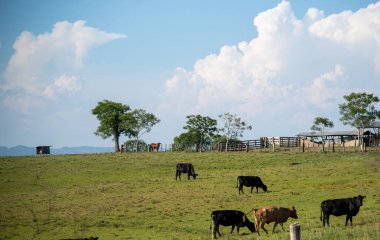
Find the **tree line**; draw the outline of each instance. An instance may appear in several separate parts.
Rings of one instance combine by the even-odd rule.
[[[92,114],[96,116],[100,123],[95,134],[105,139],[113,137],[116,152],[120,152],[119,138],[123,135],[129,138],[135,146],[134,150],[139,151],[139,145],[143,142],[141,139],[142,135],[151,131],[152,127],[161,121],[153,114],[141,109],[132,110],[128,105],[107,100],[103,100],[92,110]],[[183,150],[195,145],[196,151],[201,151],[203,147],[220,142],[227,142],[238,139],[243,136],[244,131],[248,130],[252,130],[252,126],[248,124],[235,114],[225,113],[218,116],[222,122],[222,128],[218,128],[218,121],[208,116],[196,115],[188,115],[186,124],[182,129],[187,130],[174,138],[174,143]],[[379,98],[373,94],[363,92],[359,93],[353,93],[344,96],[344,102],[339,105],[339,111],[341,115],[340,121],[345,125],[349,125],[359,130],[359,134],[374,121],[380,118],[380,111],[376,109],[375,105],[379,102]],[[320,131],[322,136],[326,128],[332,128],[335,124],[326,117],[316,117],[311,128],[314,131]]]

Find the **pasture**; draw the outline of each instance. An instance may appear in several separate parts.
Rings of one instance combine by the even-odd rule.
[[[361,153],[357,152],[335,153],[302,153],[285,151],[273,153],[264,152],[234,153],[147,153],[72,155],[13,157],[0,157],[0,239],[51,239],[74,238],[96,236],[100,239],[211,239],[210,222],[210,212],[219,209],[236,209],[248,213],[251,209],[272,205],[287,207],[296,206],[299,220],[290,219],[284,225],[286,233],[278,226],[275,233],[271,233],[273,223],[266,226],[269,233],[268,237],[262,230],[260,238],[256,233],[252,234],[246,228],[242,228],[239,235],[230,233],[230,227],[221,227],[222,239],[289,239],[289,225],[297,220],[301,225],[301,239],[380,239],[380,152]],[[325,199],[351,197],[359,194],[367,196],[358,215],[353,218],[353,227],[344,227],[345,217],[330,217],[331,228],[323,228],[320,219],[320,202]],[[244,187],[245,195],[239,195],[236,186],[236,178],[240,175],[258,175],[269,188],[266,194],[260,188],[258,193],[249,194],[251,189]],[[192,162],[198,175],[196,180],[187,181],[187,175],[182,175],[182,181],[175,181],[175,165],[179,162]],[[247,217],[253,222],[252,212]]]

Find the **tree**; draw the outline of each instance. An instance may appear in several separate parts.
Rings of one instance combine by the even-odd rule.
[[[246,130],[251,130],[252,126],[251,125],[247,125],[244,121],[243,122],[239,116],[238,118],[236,114],[226,113],[218,116],[222,119],[224,123],[224,127],[220,130],[225,133],[225,135],[227,139],[227,146],[229,141],[235,139],[235,140],[239,137],[243,137],[243,132]]]
[[[132,110],[132,115],[135,120],[135,122],[132,127],[132,129],[134,133],[136,144],[136,151],[138,151],[138,144],[139,140],[142,135],[151,131],[152,127],[156,124],[160,122],[160,120],[154,115],[150,113],[148,113],[144,110],[142,109]]]
[[[144,152],[148,151],[148,148],[147,143],[142,140],[138,140],[137,144],[136,145],[136,140],[129,140],[124,143],[126,153],[127,152],[136,152],[138,147],[139,151],[144,151]]]
[[[183,150],[190,149],[195,145],[196,145],[198,140],[196,135],[191,132],[185,132],[187,133],[183,133],[178,136],[174,138],[174,143],[177,147],[175,148],[178,150]]]
[[[341,117],[340,119],[344,125],[350,125],[353,127],[358,128],[359,136],[359,140],[361,133],[365,131],[363,130],[367,127],[374,121],[378,118],[380,118],[380,112],[375,108],[375,104],[379,102],[379,98],[373,94],[368,94],[363,92],[361,93],[353,93],[343,96],[346,102],[339,105]],[[361,147],[364,147],[362,141]]]
[[[322,150],[324,153],[324,143],[325,145],[324,137],[323,137],[325,132],[325,128],[332,128],[334,125],[334,123],[327,118],[321,117],[316,117],[314,120],[313,124],[311,128],[311,130],[318,131],[321,133],[322,145]]]
[[[112,136],[115,144],[115,152],[120,152],[119,143],[119,138],[121,134],[132,136],[136,133],[130,128],[136,123],[130,111],[130,106],[119,103],[113,102],[108,100],[104,100],[100,102],[99,101],[97,106],[92,110],[92,114],[96,116],[100,123],[95,134],[105,139]]]
[[[196,151],[201,151],[202,147],[205,142],[211,142],[213,137],[214,137],[218,130],[216,126],[217,126],[217,122],[216,120],[206,116],[206,117],[199,115],[190,115],[186,117],[188,119],[186,123],[187,125],[183,128],[188,130],[188,133],[194,136],[196,140]]]

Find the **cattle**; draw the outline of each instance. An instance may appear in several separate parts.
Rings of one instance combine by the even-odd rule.
[[[240,196],[240,192],[244,193],[243,190],[243,186],[251,187],[251,195],[252,193],[253,187],[256,187],[256,190],[258,194],[258,189],[259,187],[263,189],[264,192],[267,192],[267,187],[258,176],[238,176],[237,179],[237,185],[239,193]]]
[[[178,163],[176,166],[176,182],[178,176],[181,181],[181,173],[187,173],[188,175],[188,180],[190,180],[190,176],[192,176],[195,181],[196,177],[198,174],[195,173],[193,165],[190,163]]]
[[[213,234],[213,238],[216,238],[216,233],[218,233],[220,237],[222,235],[221,234],[219,230],[219,225],[226,226],[232,226],[231,233],[232,234],[235,227],[236,225],[237,232],[239,235],[239,229],[242,227],[247,227],[251,232],[255,232],[255,225],[247,218],[246,214],[240,211],[236,210],[216,210],[211,213],[211,222],[210,229],[214,228],[213,229],[212,234]]]
[[[349,219],[352,227],[352,217],[357,215],[361,205],[362,207],[364,196],[358,195],[358,196],[347,198],[338,199],[326,200],[321,203],[321,214],[320,218],[323,223],[324,227],[326,222],[328,226],[330,226],[329,221],[329,219],[330,215],[339,216],[346,215],[346,220],[345,225],[346,227]]]
[[[259,230],[260,226],[268,235],[268,232],[264,227],[265,224],[268,224],[272,222],[275,222],[272,232],[274,233],[275,227],[276,229],[277,224],[280,224],[284,232],[283,223],[287,221],[289,217],[296,219],[298,218],[296,210],[293,205],[293,208],[289,208],[277,207],[271,206],[273,207],[267,207],[256,209],[253,210],[253,214],[255,219],[256,227],[258,235],[260,235]]]
[[[151,143],[149,146],[149,152],[154,152],[155,150],[157,153],[160,147],[161,143]]]

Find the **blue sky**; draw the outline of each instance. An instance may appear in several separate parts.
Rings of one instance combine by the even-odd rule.
[[[300,132],[309,130],[315,116],[327,117],[335,123],[337,130],[352,129],[339,123],[338,104],[343,102],[343,96],[354,91],[371,92],[380,97],[380,4],[375,1],[320,0],[310,1],[197,1],[69,1],[13,1],[2,0],[0,6],[0,146],[35,145],[70,146],[112,146],[112,139],[104,140],[94,135],[98,122],[91,112],[98,102],[104,99],[127,104],[134,109],[141,108],[155,114],[162,121],[150,132],[142,137],[147,142],[171,143],[174,137],[182,133],[186,115],[199,114],[218,119],[218,115],[226,112],[235,113],[253,126],[253,130],[245,133],[244,139],[255,139],[261,136],[293,136]]]

